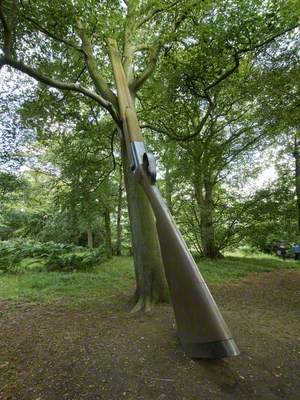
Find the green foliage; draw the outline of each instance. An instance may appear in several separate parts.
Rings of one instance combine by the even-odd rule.
[[[100,249],[92,251],[79,246],[67,244],[61,244],[52,242],[42,243],[31,241],[25,241],[20,239],[18,240],[0,242],[0,271],[14,273],[29,271],[33,269],[38,270],[59,271],[86,271],[101,263],[105,258],[105,254],[104,250]]]
[[[4,240],[21,237],[42,242],[47,242],[51,241],[87,245],[87,229],[92,230],[95,248],[106,240],[107,232],[111,214],[116,211],[116,194],[118,187],[118,173],[110,181],[106,180],[107,170],[103,170],[104,178],[101,171],[100,147],[96,146],[93,150],[93,140],[79,140],[71,147],[72,139],[68,141],[56,139],[56,158],[49,148],[47,154],[53,161],[52,165],[60,168],[61,178],[37,171],[27,171],[19,176],[19,180],[25,183],[17,194],[8,192],[4,201],[0,202],[0,237]],[[114,229],[111,235],[115,235]]]
[[[47,271],[62,271],[66,272],[75,271],[86,271],[90,270],[101,263],[105,258],[105,251],[99,251],[95,251],[85,252],[82,254],[73,254],[75,253],[67,254],[62,254],[60,255],[53,253],[50,255],[45,264]]]
[[[288,126],[299,127],[296,79],[299,73],[294,26],[298,23],[299,6],[296,0],[263,2],[255,0],[202,2],[162,0],[96,2],[68,1],[48,1],[16,2],[8,0],[0,4],[2,27],[0,31],[1,58],[7,63],[43,83],[27,91],[25,83],[20,90],[12,90],[14,99],[21,91],[26,101],[18,104],[24,106],[20,115],[7,105],[13,100],[9,92],[1,104],[1,116],[5,111],[4,126],[19,131],[21,123],[35,131],[33,147],[38,155],[38,165],[47,177],[43,178],[37,174],[28,174],[28,185],[22,189],[23,199],[15,195],[21,189],[11,176],[0,175],[0,195],[7,202],[1,211],[0,232],[1,238],[24,237],[44,241],[52,240],[78,244],[106,242],[109,255],[116,230],[109,224],[116,221],[116,195],[118,176],[114,172],[115,158],[120,156],[114,137],[115,128],[104,112],[93,96],[79,95],[78,89],[83,86],[116,106],[111,69],[105,39],[111,37],[117,40],[132,93],[148,81],[138,96],[137,107],[142,121],[155,126],[163,137],[149,140],[158,154],[162,154],[160,167],[165,168],[166,181],[163,186],[167,201],[176,215],[186,237],[194,250],[203,254],[204,242],[215,241],[214,246],[218,251],[244,241],[263,249],[264,241],[280,236],[290,241],[296,229],[294,208],[290,185],[288,189],[289,197],[271,191],[268,205],[259,193],[252,199],[240,199],[232,190],[234,178],[240,183],[256,171],[254,154]],[[2,265],[12,271],[20,265],[22,257],[36,257],[46,261],[47,270],[86,270],[99,261],[97,255],[60,252],[56,249],[46,255],[17,249],[9,254],[3,254]],[[57,83],[76,82],[75,91],[60,91],[67,86]],[[13,141],[9,140],[9,149],[4,153],[12,153]],[[55,90],[46,88],[45,81],[54,86]],[[127,225],[126,215],[122,225]]]
[[[7,274],[2,274],[0,281],[0,299],[6,299],[17,301],[50,304],[58,304],[63,302],[64,306],[76,307],[81,306],[98,307],[101,302],[109,301],[112,296],[118,296],[134,287],[134,271],[132,258],[126,257],[118,257],[104,262],[89,272],[66,273],[62,272],[37,272],[33,269],[30,273],[17,275]],[[246,256],[233,254],[227,258],[215,261],[211,261],[203,259],[199,262],[199,269],[208,283],[221,283],[242,278],[250,274],[275,271],[287,268],[300,268],[300,262],[290,261],[283,261],[275,257],[258,254],[253,254]],[[120,302],[124,303],[124,297],[120,297]]]
[[[0,242],[0,256],[15,255],[19,261],[20,259],[27,257],[45,257],[51,254],[59,254],[71,251],[82,251],[84,248],[80,246],[50,242],[44,243],[37,242],[30,240],[25,241],[21,239],[16,240]]]
[[[244,238],[244,242],[263,250],[264,250],[273,242],[281,243],[289,247],[294,242],[299,242],[299,235],[297,227],[297,213],[294,189],[293,186],[293,178],[287,170],[287,173],[280,177],[270,186],[256,192],[254,196],[245,205],[245,212],[243,215],[243,227],[242,231]]]
[[[26,182],[14,174],[8,172],[2,171],[0,171],[0,200],[3,201],[7,195],[12,194],[25,188]]]

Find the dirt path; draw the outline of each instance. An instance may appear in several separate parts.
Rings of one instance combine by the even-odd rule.
[[[158,306],[151,315],[129,315],[127,309],[118,302],[103,306],[96,311],[72,311],[62,308],[31,306],[21,305],[13,308],[7,303],[0,303],[0,400],[37,400],[113,400],[117,399],[150,400],[263,399],[300,399],[300,333],[299,329],[300,311],[300,271],[282,271],[251,276],[241,281],[211,288],[218,302],[241,350],[241,357],[217,361],[192,361],[184,355],[174,333],[172,313],[168,305]]]

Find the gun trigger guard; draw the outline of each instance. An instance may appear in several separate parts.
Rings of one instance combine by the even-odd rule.
[[[145,170],[150,178],[151,184],[155,184],[156,180],[156,163],[154,155],[152,153],[146,152],[148,153],[144,153],[143,158],[143,166]]]

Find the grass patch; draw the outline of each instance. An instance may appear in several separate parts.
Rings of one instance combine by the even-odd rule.
[[[209,283],[221,283],[227,281],[239,279],[253,273],[268,272],[277,271],[281,269],[291,269],[300,268],[300,263],[293,260],[289,260],[283,261],[275,256],[260,254],[256,254],[254,255],[247,255],[241,256],[231,255],[226,257],[226,258],[214,261],[204,260],[199,262],[199,268],[205,279]]]
[[[0,298],[10,300],[33,303],[49,304],[62,303],[75,306],[84,304],[89,305],[100,302],[112,295],[126,291],[134,283],[134,276],[132,263],[132,259],[128,257],[115,258],[104,263],[97,267],[91,272],[72,272],[68,273],[60,272],[29,272],[13,275],[3,273],[0,277]]]
[[[18,302],[45,304],[54,304],[61,303],[72,307],[97,305],[112,296],[124,293],[130,288],[134,286],[134,277],[133,260],[129,257],[116,257],[108,261],[104,262],[90,272],[48,272],[36,266],[36,260],[32,259],[32,269],[28,269],[22,273],[13,274],[1,273],[0,278],[0,299],[12,300]],[[231,255],[223,259],[215,261],[203,260],[199,262],[199,269],[208,283],[222,283],[227,281],[239,279],[253,273],[268,272],[291,268],[300,268],[300,263],[293,260],[283,261],[274,256],[252,255],[240,257]],[[31,261],[26,258],[24,262],[29,265]]]

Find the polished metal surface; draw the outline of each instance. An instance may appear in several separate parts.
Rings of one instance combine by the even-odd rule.
[[[133,163],[135,176],[144,189],[150,201],[156,220],[157,229],[164,266],[177,326],[178,334],[184,350],[190,358],[220,358],[238,355],[239,351],[225,322],[203,278],[160,193],[153,178],[153,172],[147,170],[149,163],[143,163],[143,157],[146,151],[126,79],[115,41],[109,40],[110,53],[118,94],[119,107],[123,123],[123,132],[129,159]]]
[[[203,343],[188,343],[182,342],[184,350],[187,356],[191,358],[209,358],[213,359],[220,358],[231,357],[239,355],[239,351],[233,339],[228,339],[223,341]]]
[[[233,341],[231,333],[200,272],[166,205],[156,185],[152,185],[147,178],[144,171],[140,170],[140,181],[151,203],[156,219],[157,228],[163,260],[178,331],[178,335],[185,351],[191,358],[217,358],[233,356],[239,354],[237,347]],[[227,346],[221,345],[221,342],[227,343]]]
[[[144,142],[138,141],[132,141],[131,143],[131,147],[134,164],[134,169],[138,168],[139,165],[143,164],[143,157],[146,152],[146,148]]]

